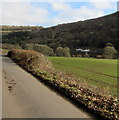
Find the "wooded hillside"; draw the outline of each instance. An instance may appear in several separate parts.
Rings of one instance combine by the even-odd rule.
[[[119,36],[117,33],[117,24],[119,12],[117,12],[112,14],[98,18],[89,20],[82,21],[71,23],[59,25],[48,28],[41,29],[39,30],[27,31],[13,32],[6,35],[3,35],[3,43],[9,43],[22,45],[28,43],[32,43],[43,44],[47,45],[55,50],[58,47],[69,47],[71,51],[72,54],[76,54],[76,49],[78,48],[87,49],[91,49],[92,54],[102,54],[102,49],[105,47],[106,43],[112,43],[117,50],[119,50],[118,47],[118,43]]]

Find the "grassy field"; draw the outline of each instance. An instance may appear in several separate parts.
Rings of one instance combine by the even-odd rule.
[[[117,96],[117,60],[106,59],[102,59],[86,58],[73,58],[55,57],[49,57],[48,59],[53,62],[54,67],[57,69],[59,69],[65,72],[68,72],[74,74],[79,77],[81,78],[79,79],[91,85],[99,87],[105,90],[108,90],[111,95]]]

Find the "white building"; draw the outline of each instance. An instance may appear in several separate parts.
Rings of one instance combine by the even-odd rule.
[[[76,51],[87,52],[91,51],[89,50],[91,49],[76,49]]]

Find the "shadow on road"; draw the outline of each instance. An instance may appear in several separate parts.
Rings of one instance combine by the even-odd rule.
[[[0,55],[2,57],[7,57],[7,55]]]

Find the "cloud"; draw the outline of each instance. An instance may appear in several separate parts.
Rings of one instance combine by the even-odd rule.
[[[81,2],[77,3],[79,4],[79,7],[76,8],[71,5],[71,3],[67,2],[63,2],[51,3],[52,7],[52,9],[58,11],[58,14],[52,18],[52,24],[60,24],[65,23],[74,22],[82,20],[90,19],[100,17],[106,15],[105,10],[108,11],[116,11],[117,8],[116,4],[116,0],[113,0],[113,3],[112,0],[101,0],[97,2],[96,1],[98,0],[87,0],[89,1],[87,5],[84,6]]]
[[[69,9],[70,9],[70,5],[67,4],[63,2],[50,2],[51,5],[53,10],[59,11],[63,11]]]
[[[2,17],[2,24],[17,25],[42,25],[46,27],[47,26],[51,26],[64,23],[75,22],[77,21],[89,19],[99,17],[105,15],[105,10],[114,10],[114,4],[111,2],[107,0],[102,0],[106,2],[95,2],[95,0],[88,0],[89,2],[85,5],[82,3],[76,3],[80,6],[78,7],[74,7],[71,2],[45,2],[41,4],[35,6],[30,2],[24,2],[26,1],[34,1],[32,0],[25,0],[22,3],[23,0],[17,0],[17,2],[3,2],[2,5],[2,13],[0,10],[0,13]],[[9,0],[3,0],[6,1],[11,1]],[[43,4],[47,4],[48,5],[43,5]],[[10,0],[13,1],[15,0]],[[37,1],[39,0],[34,0]],[[63,1],[65,0],[60,0]],[[52,0],[54,1],[56,0]],[[113,0],[115,1],[117,0]]]
[[[46,22],[47,22],[48,18],[48,13],[47,9],[41,8],[43,7],[37,7],[39,8],[33,7],[30,3],[26,2],[28,3],[19,2],[21,3],[17,2],[17,3],[12,2],[14,3],[3,3],[2,16],[2,24],[23,25],[32,25],[37,23],[42,24]]]
[[[112,9],[116,9],[118,7],[114,5],[116,2],[116,0],[113,0],[113,2],[110,0],[105,0],[97,2],[93,0],[90,0],[90,4],[92,4],[94,8],[99,10]]]
[[[66,3],[61,2],[56,4],[52,3],[51,2],[52,8],[53,10],[57,10],[59,11],[57,15],[52,18],[53,25],[54,23],[55,25],[58,24],[73,22],[79,21],[81,20],[90,19],[95,17],[99,17],[104,15],[103,11],[100,11],[93,8],[91,8],[87,6],[81,6],[78,8],[74,8],[70,5],[72,4]]]

